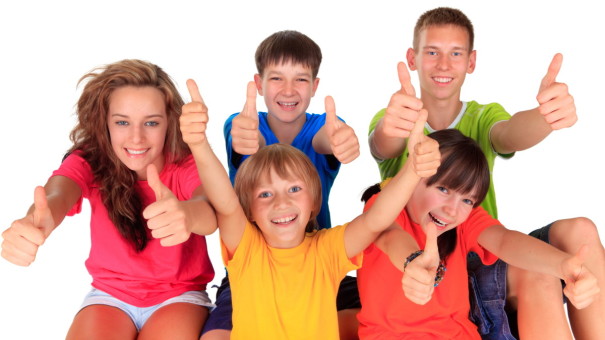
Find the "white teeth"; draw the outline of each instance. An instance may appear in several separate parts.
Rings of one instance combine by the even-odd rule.
[[[278,102],[280,105],[285,106],[293,107],[294,106],[298,103],[294,102],[290,103],[282,102]]]
[[[433,222],[439,226],[444,227],[448,224],[447,223],[436,218],[436,217],[429,213],[429,215],[433,221]]]
[[[273,220],[271,221],[274,223],[287,223],[295,219],[296,216],[291,216],[289,217],[281,218]]]
[[[132,154],[137,155],[145,153],[148,149],[142,150],[138,150],[126,149],[128,153]]]
[[[437,82],[442,83],[447,83],[451,82],[453,78],[438,77],[434,77],[436,78],[432,78]]]

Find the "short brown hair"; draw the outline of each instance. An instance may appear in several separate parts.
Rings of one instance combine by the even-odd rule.
[[[266,66],[272,64],[280,64],[288,62],[299,63],[312,69],[313,78],[317,77],[322,58],[321,49],[314,41],[307,36],[297,31],[289,30],[285,30],[274,33],[261,42],[256,51],[255,59],[258,72],[262,77]]]
[[[286,179],[298,178],[303,180],[307,185],[314,203],[312,213],[306,228],[306,232],[310,232],[317,228],[316,216],[317,216],[321,207],[322,199],[321,183],[316,168],[306,155],[301,151],[290,145],[278,143],[263,147],[258,152],[251,156],[243,162],[236,175],[234,183],[234,188],[247,219],[251,221],[252,219],[251,207],[253,199],[254,191],[263,177],[268,176],[273,169],[279,177]]]
[[[474,31],[473,26],[469,18],[461,11],[457,9],[446,7],[440,7],[428,11],[422,14],[419,18],[414,29],[413,45],[414,49],[418,49],[420,34],[423,30],[431,26],[437,26],[452,25],[460,27],[467,31],[469,38],[469,51],[473,51],[474,39]]]

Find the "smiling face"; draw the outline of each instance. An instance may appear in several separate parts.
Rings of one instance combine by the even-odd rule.
[[[307,225],[312,214],[314,204],[311,190],[302,179],[294,178],[288,179],[280,177],[272,168],[269,174],[261,177],[259,183],[253,191],[251,206],[252,221],[258,226],[268,244],[275,248],[293,248],[302,243]]]
[[[406,208],[412,221],[424,227],[427,222],[432,221],[437,228],[439,235],[458,226],[467,219],[471,212],[476,201],[475,195],[461,193],[455,190],[451,190],[440,184],[426,186],[426,179],[423,179],[417,186],[411,197],[409,202]]]
[[[432,25],[422,30],[419,35],[418,46],[414,49],[408,49],[407,58],[411,70],[418,70],[422,99],[443,100],[459,100],[461,88],[464,82],[466,74],[474,72],[476,57],[476,52],[470,50],[469,34],[464,28],[454,25]]]
[[[109,98],[109,107],[107,121],[110,138],[113,150],[119,159],[131,170],[136,172],[139,179],[146,180],[146,166],[153,163],[160,172],[164,165],[164,146],[167,128],[166,104],[162,92],[152,87],[142,87],[126,86],[115,89]]]
[[[274,131],[285,125],[288,126],[295,125],[301,127],[305,121],[305,114],[310,102],[316,91],[319,82],[319,78],[314,78],[312,72],[311,68],[299,63],[294,63],[288,62],[276,64],[274,63],[268,65],[264,68],[263,75],[256,74],[254,78],[259,94],[263,96],[269,113],[269,123]]]

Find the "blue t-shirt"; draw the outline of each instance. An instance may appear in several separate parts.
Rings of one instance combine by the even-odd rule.
[[[300,150],[307,155],[318,171],[322,186],[322,204],[321,209],[317,217],[317,221],[320,228],[330,228],[331,224],[328,201],[330,191],[341,164],[333,155],[327,155],[316,153],[312,145],[312,141],[314,136],[325,123],[325,114],[314,114],[306,113],[306,121],[298,135],[296,136],[291,145]],[[229,175],[232,183],[234,182],[235,176],[240,165],[248,156],[240,155],[233,150],[232,145],[232,138],[230,133],[232,126],[232,119],[240,113],[234,113],[225,121],[224,128],[224,134],[228,159]],[[265,139],[267,145],[279,143],[279,141],[269,126],[266,112],[259,112],[259,130]]]

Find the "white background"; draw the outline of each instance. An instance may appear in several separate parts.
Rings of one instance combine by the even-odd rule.
[[[576,102],[579,121],[573,128],[553,133],[543,143],[508,160],[497,160],[495,178],[501,221],[510,228],[528,232],[557,219],[587,215],[602,229],[605,222],[602,149],[604,61],[602,15],[593,2],[521,1],[494,2],[488,1],[354,1],[329,3],[325,1],[251,1],[239,3],[227,1],[209,5],[204,2],[164,1],[108,1],[91,2],[41,1],[2,2],[0,8],[0,98],[2,175],[0,179],[0,229],[5,230],[14,219],[21,218],[31,203],[35,185],[43,185],[70,145],[68,135],[74,124],[74,106],[81,90],[75,86],[80,77],[94,67],[127,58],[145,59],[161,66],[172,76],[187,101],[186,78],[195,78],[210,110],[210,140],[221,161],[226,159],[221,127],[228,115],[243,108],[246,85],[255,72],[254,53],[259,42],[277,30],[294,29],[305,33],[321,46],[324,57],[319,74],[322,81],[308,112],[323,112],[323,96],[334,96],[338,113],[355,129],[360,140],[361,155],[354,163],[342,167],[329,200],[334,222],[339,224],[350,220],[361,211],[360,192],[380,179],[366,142],[368,124],[374,113],[387,105],[390,95],[398,89],[396,65],[412,42],[412,33],[416,18],[426,10],[443,5],[460,8],[472,19],[476,31],[477,67],[475,73],[467,77],[461,99],[502,103],[510,113],[535,107],[537,89],[555,52],[564,53],[564,62],[558,80],[567,83]],[[0,339],[62,339],[92,281],[83,266],[89,250],[89,208],[80,215],[65,220],[40,249],[37,260],[28,268],[19,268],[0,258]],[[207,239],[217,274],[214,283],[224,277],[216,233]],[[417,87],[417,75],[413,73],[413,84]],[[259,97],[259,110],[265,106]],[[208,291],[214,299],[215,288]]]

